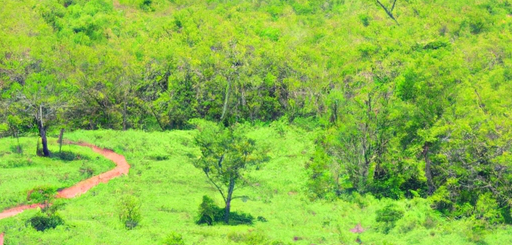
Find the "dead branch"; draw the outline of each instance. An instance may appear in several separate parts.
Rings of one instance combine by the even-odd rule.
[[[376,0],[378,4],[382,7],[390,18],[395,21],[397,25],[400,25],[398,21],[396,19],[392,13],[393,9],[394,10],[396,3],[397,0],[394,0],[393,4],[391,8],[392,9],[389,9],[378,0]]]

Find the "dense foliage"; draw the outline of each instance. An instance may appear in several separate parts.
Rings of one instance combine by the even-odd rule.
[[[350,119],[344,116],[349,113],[353,120],[364,119],[394,120],[393,125],[372,125],[368,127],[398,128],[409,133],[402,141],[402,145],[419,137],[416,131],[430,128],[445,118],[451,104],[465,110],[476,105],[475,113],[507,117],[499,112],[511,101],[496,101],[510,86],[510,52],[508,48],[512,7],[508,1],[398,1],[393,12],[402,25],[396,25],[374,1],[231,1],[156,1],[52,0],[5,1],[1,14],[3,27],[0,33],[0,72],[4,122],[11,127],[25,129],[31,125],[41,106],[43,119],[53,125],[93,129],[102,128],[124,129],[128,128],[159,129],[183,128],[189,119],[197,117],[226,122],[276,119],[283,115],[294,117],[317,116],[338,124]],[[364,114],[371,107],[375,115]],[[473,119],[478,115],[465,115]],[[412,121],[405,126],[405,119]]]

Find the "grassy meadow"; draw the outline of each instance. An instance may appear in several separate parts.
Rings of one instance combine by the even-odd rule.
[[[224,206],[221,197],[208,181],[201,170],[195,168],[192,163],[199,154],[199,149],[193,144],[194,130],[158,132],[100,130],[96,131],[76,131],[65,135],[66,139],[92,143],[124,155],[132,167],[128,175],[111,180],[108,184],[101,184],[82,196],[67,200],[57,200],[62,206],[58,212],[66,224],[40,233],[25,222],[39,211],[29,210],[11,218],[0,220],[0,231],[6,232],[6,244],[162,244],[170,234],[180,234],[185,244],[355,244],[358,237],[365,244],[512,244],[512,229],[505,225],[493,230],[475,230],[474,222],[468,219],[449,220],[430,208],[429,200],[418,198],[401,200],[377,199],[369,195],[363,196],[356,193],[343,193],[339,199],[311,201],[308,195],[308,173],[305,167],[314,151],[314,140],[317,132],[286,125],[277,121],[268,125],[253,126],[249,136],[268,149],[270,160],[257,168],[251,169],[247,178],[248,184],[235,190],[235,196],[244,196],[233,200],[232,211],[250,214],[255,218],[254,224],[233,226],[224,225],[206,226],[195,224],[203,194],[212,197],[219,206]],[[24,154],[15,154],[15,139],[0,139],[0,209],[26,202],[26,191],[41,185],[64,187],[77,183],[82,177],[79,167],[85,164],[94,168],[96,174],[114,166],[85,147],[65,145],[62,150],[83,157],[70,161],[55,158],[45,159],[35,156],[35,138],[21,138]],[[142,219],[135,229],[127,230],[119,219],[120,201],[127,196],[134,196],[140,206]],[[381,223],[376,222],[376,212],[392,202],[405,213],[387,233]],[[359,223],[367,230],[358,235],[349,231]],[[52,152],[58,152],[57,141],[53,138],[50,142]]]

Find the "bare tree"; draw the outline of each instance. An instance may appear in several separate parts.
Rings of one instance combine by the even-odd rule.
[[[397,0],[394,0],[392,5],[391,8],[388,8],[378,0],[375,1],[385,10],[385,11],[390,18],[395,21],[397,25],[400,25],[398,21],[396,19],[392,12],[394,9],[396,5]]]

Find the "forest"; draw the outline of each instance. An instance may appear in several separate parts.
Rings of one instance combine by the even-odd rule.
[[[53,202],[51,206],[0,220],[0,233],[5,232],[5,244],[449,244],[512,244],[512,0],[500,0],[72,0],[0,0],[0,211],[19,205]],[[113,164],[98,153],[68,142],[87,142],[123,155],[131,166],[129,174],[104,183],[73,199],[54,199],[56,192],[113,168]],[[33,221],[51,219],[42,230]]]

